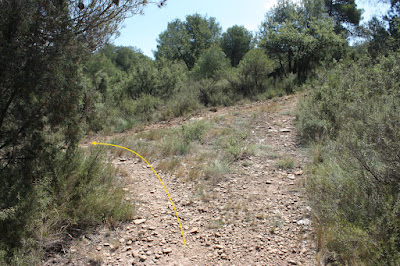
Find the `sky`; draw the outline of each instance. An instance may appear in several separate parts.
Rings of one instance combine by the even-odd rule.
[[[184,20],[187,15],[191,15],[197,13],[211,17],[215,17],[222,27],[223,33],[228,28],[235,25],[242,25],[252,31],[257,31],[259,26],[264,20],[266,12],[276,4],[277,0],[167,0],[165,7],[159,8],[155,5],[150,5],[145,8],[144,15],[137,15],[130,18],[126,19],[120,31],[120,35],[114,40],[114,44],[120,46],[133,46],[138,48],[147,56],[153,57],[153,52],[157,47],[157,39],[160,33],[166,30],[168,23],[178,18]],[[358,7],[364,9],[363,17],[366,22],[374,15],[383,15],[387,9],[387,5],[381,4],[370,4],[369,0],[356,0]]]

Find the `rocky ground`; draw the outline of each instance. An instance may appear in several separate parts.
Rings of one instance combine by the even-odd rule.
[[[279,154],[279,158],[290,158],[295,164],[291,169],[277,166],[277,158],[262,153],[249,156],[245,159],[234,162],[229,172],[225,174],[219,183],[199,195],[198,183],[185,182],[173,175],[159,173],[175,204],[183,226],[187,247],[184,246],[182,235],[176,216],[164,189],[150,168],[137,157],[125,154],[113,159],[114,164],[128,173],[125,190],[129,193],[126,200],[134,200],[137,204],[137,214],[131,222],[112,229],[105,227],[71,242],[65,250],[65,255],[54,256],[47,261],[45,265],[58,264],[85,265],[271,265],[315,265],[315,245],[309,208],[305,198],[303,169],[308,161],[299,147],[294,121],[294,111],[298,96],[291,96],[219,110],[203,116],[205,120],[218,115],[223,116],[233,112],[241,118],[251,120],[251,143],[268,145],[274,154]],[[260,110],[257,117],[252,116],[254,109]]]

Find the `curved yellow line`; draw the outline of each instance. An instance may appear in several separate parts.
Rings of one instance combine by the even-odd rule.
[[[96,146],[97,145],[103,145],[112,146],[124,149],[129,151],[135,154],[141,158],[142,160],[148,164],[158,178],[160,182],[164,188],[172,205],[178,221],[181,231],[184,244],[185,248],[186,247],[186,243],[184,234],[181,222],[178,214],[174,204],[166,187],[160,177],[155,170],[146,159],[144,159],[141,155],[134,151],[122,146],[112,144],[104,143],[98,143],[95,141],[91,143]]]

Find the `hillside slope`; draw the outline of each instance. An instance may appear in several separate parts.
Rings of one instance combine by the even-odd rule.
[[[233,160],[227,171],[220,171],[219,177],[212,182],[190,177],[195,173],[192,169],[197,169],[196,161],[181,160],[182,167],[178,166],[174,174],[161,170],[163,159],[157,158],[149,161],[159,173],[175,204],[183,226],[187,245],[185,249],[177,219],[164,189],[152,171],[143,161],[132,153],[113,152],[113,163],[123,171],[126,184],[127,200],[134,200],[137,205],[137,211],[131,223],[121,225],[113,230],[105,228],[71,243],[66,252],[67,256],[57,256],[48,260],[48,264],[56,263],[61,264],[69,262],[78,265],[94,264],[109,265],[252,265],[314,265],[316,252],[309,208],[305,200],[303,169],[308,161],[299,148],[294,121],[294,111],[298,96],[289,96],[272,100],[221,109],[216,112],[208,112],[187,121],[180,119],[173,121],[168,125],[154,125],[144,130],[163,130],[198,121],[206,122],[215,134],[208,135],[192,148],[192,154],[208,154],[209,158],[216,158],[218,149],[210,149],[215,143],[218,134],[224,134],[226,128],[244,130],[249,133],[244,137],[244,146],[251,147],[250,151]],[[127,132],[117,136],[113,143],[121,145],[130,145],[125,140],[137,133]],[[99,142],[110,141],[110,137],[95,139]],[[205,174],[200,169],[200,177]],[[126,147],[135,150],[133,146]],[[205,164],[212,162],[206,160]]]

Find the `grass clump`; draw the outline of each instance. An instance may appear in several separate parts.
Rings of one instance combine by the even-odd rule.
[[[224,128],[220,134],[221,135],[217,141],[217,145],[223,149],[225,158],[229,161],[234,161],[243,158],[247,155],[249,150],[246,146],[245,140],[247,139],[248,135],[247,131],[240,130],[233,128]]]
[[[169,133],[165,135],[162,141],[161,146],[162,156],[175,155],[185,155],[189,153],[191,149],[194,141],[200,142],[204,135],[208,126],[204,121],[198,121],[172,129]]]
[[[222,180],[223,174],[225,174],[229,172],[229,167],[230,165],[228,161],[226,161],[219,159],[215,159],[205,170],[205,180],[211,181],[209,182],[214,185],[218,183]]]
[[[287,170],[294,169],[295,167],[295,161],[291,158],[285,158],[276,161],[276,166],[278,169]]]

